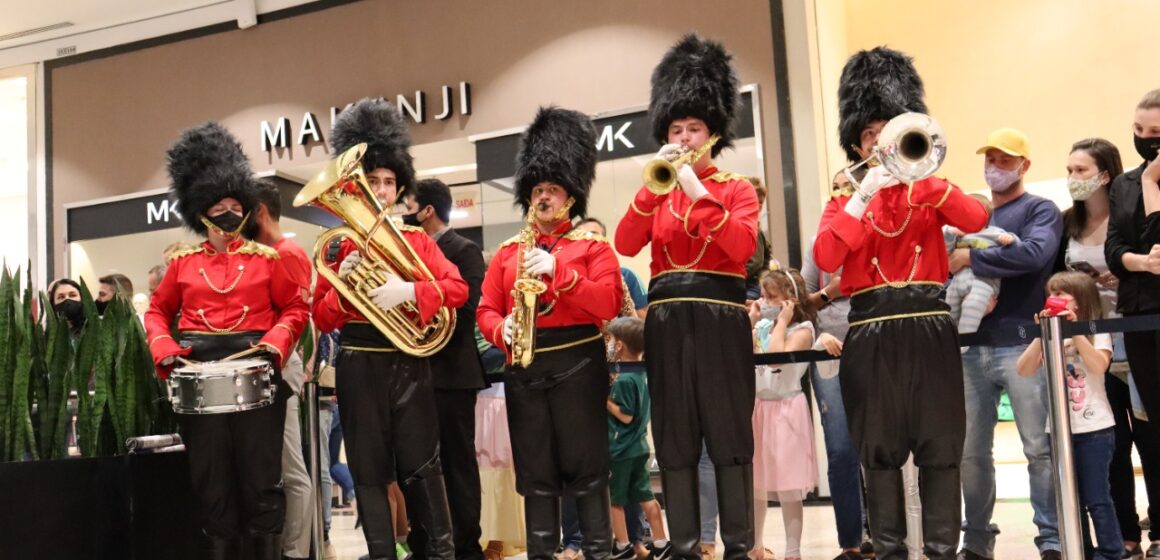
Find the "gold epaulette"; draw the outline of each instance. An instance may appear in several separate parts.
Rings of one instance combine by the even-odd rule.
[[[261,256],[273,260],[281,259],[279,254],[275,249],[248,239],[236,252],[238,254],[251,254]]]
[[[748,176],[728,171],[720,170],[709,176],[708,179],[723,183],[732,180],[743,180],[749,183],[749,178]]]
[[[200,245],[176,250],[170,254],[168,261],[172,262],[185,257],[200,253],[204,251],[204,246]]]
[[[401,231],[406,231],[415,232],[426,233],[424,229],[420,227],[403,224],[398,224],[397,222],[396,227]]]
[[[564,238],[573,241],[588,240],[606,243],[610,243],[607,238],[590,231],[573,228],[573,229],[568,232],[564,235]]]
[[[519,233],[513,236],[502,242],[498,245],[497,250],[504,247],[510,245],[519,243]]]

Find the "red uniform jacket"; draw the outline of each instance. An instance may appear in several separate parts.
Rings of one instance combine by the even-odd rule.
[[[434,281],[414,283],[416,302],[421,322],[428,322],[442,306],[453,310],[463,305],[467,299],[468,287],[455,266],[447,260],[434,241],[420,228],[403,225],[395,225],[433,275]],[[344,303],[344,299],[323,276],[318,276],[313,303],[313,319],[320,332],[331,332],[351,321],[367,322],[366,318],[351,305]],[[345,257],[358,248],[351,240],[344,240],[334,261],[329,263],[331,269],[337,271]]]
[[[297,244],[289,239],[283,238],[272,245],[280,256],[284,267],[291,280],[301,287],[304,300],[310,302],[310,288],[313,272],[313,264],[306,252]]]
[[[948,278],[947,252],[941,228],[945,223],[968,233],[976,232],[986,226],[988,219],[985,209],[980,202],[964,194],[958,187],[943,179],[930,177],[908,186],[904,184],[882,189],[871,201],[861,220],[856,219],[843,210],[852,193],[843,193],[833,197],[824,210],[813,250],[816,263],[822,271],[834,272],[842,268],[840,287],[843,294],[849,296],[864,290],[890,284],[896,286],[912,283],[936,283],[943,286]]]
[[[616,248],[622,255],[635,256],[648,243],[652,243],[651,276],[655,277],[665,272],[676,270],[700,270],[731,274],[745,278],[747,262],[756,249],[757,221],[760,210],[755,191],[744,176],[720,171],[714,166],[709,166],[697,174],[710,194],[693,203],[678,186],[666,196],[657,196],[642,187],[620,222],[615,235]]]
[[[560,327],[591,324],[600,327],[617,316],[624,297],[623,282],[617,257],[607,240],[593,233],[572,228],[572,224],[566,223],[551,234],[538,234],[536,245],[542,247],[552,247],[551,252],[556,259],[555,275],[546,281],[549,287],[539,298],[541,311],[535,323],[538,328]],[[513,237],[500,245],[490,264],[483,282],[481,299],[476,315],[479,328],[485,339],[507,353],[508,349],[502,338],[503,321],[513,308],[512,289],[515,283],[518,249],[517,237]]]
[[[146,332],[155,365],[172,356],[187,356],[191,350],[181,348],[171,335],[172,318],[178,315],[178,330],[218,333],[257,331],[266,333],[260,341],[271,345],[285,359],[295,347],[308,319],[308,307],[302,297],[301,289],[291,278],[275,250],[255,242],[238,239],[229,245],[226,252],[218,252],[207,242],[193,249],[175,253],[160,284],[152,296],[149,310],[145,314]],[[159,368],[163,378],[167,376],[169,368]]]

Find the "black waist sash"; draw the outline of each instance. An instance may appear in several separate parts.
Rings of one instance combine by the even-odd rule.
[[[853,296],[850,300],[851,309],[848,317],[851,327],[874,322],[917,317],[944,315],[949,315],[949,307],[939,296],[943,288],[935,284],[910,284],[899,288],[883,287]]]
[[[738,276],[692,271],[670,272],[654,277],[651,281],[648,295],[650,306],[679,302],[699,302],[744,306],[746,295],[745,279]]]

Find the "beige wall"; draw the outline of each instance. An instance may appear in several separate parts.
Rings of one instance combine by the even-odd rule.
[[[261,120],[288,116],[296,132],[303,111],[314,111],[329,129],[328,107],[369,95],[389,95],[423,89],[436,104],[439,86],[465,80],[472,84],[473,114],[411,127],[417,144],[525,125],[540,104],[554,103],[592,113],[648,103],[650,72],[666,48],[689,29],[723,41],[733,54],[741,83],[759,83],[762,98],[766,178],[776,188],[780,182],[775,94],[768,2],[760,0],[735,0],[725,9],[709,9],[699,0],[654,1],[572,0],[547,3],[524,0],[474,2],[416,1],[360,2],[307,15],[58,68],[51,73],[56,267],[60,271],[65,253],[62,204],[166,186],[164,151],[182,129],[208,119],[218,119],[239,136],[257,171],[324,160],[329,154],[294,146],[285,158],[260,151],[258,126]],[[770,196],[775,250],[784,256],[783,213],[779,191]]]
[[[975,154],[990,130],[1006,126],[1020,128],[1031,140],[1033,163],[1026,181],[1066,199],[1062,181],[1070,144],[1085,137],[1100,136],[1118,145],[1127,168],[1138,165],[1130,130],[1134,107],[1145,92],[1160,86],[1160,63],[1150,47],[1156,21],[1160,21],[1160,3],[1147,0],[1047,0],[944,2],[912,0],[784,0],[803,3],[816,14],[816,47],[827,145],[814,161],[825,161],[831,173],[846,163],[837,141],[837,81],[846,58],[857,50],[885,45],[911,54],[925,83],[929,109],[946,129],[950,152],[940,173],[970,191],[987,189],[982,177],[982,157]],[[803,184],[803,195],[826,200],[828,177],[822,177],[814,194]],[[812,234],[819,216],[803,213],[804,239]]]

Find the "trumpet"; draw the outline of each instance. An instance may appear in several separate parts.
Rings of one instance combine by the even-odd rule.
[[[846,176],[855,188],[859,188],[859,181],[855,179],[854,172],[863,166],[870,167],[881,165],[902,183],[911,183],[930,176],[940,167],[946,156],[946,140],[944,131],[937,121],[928,115],[920,113],[908,112],[894,117],[881,130],[878,145],[874,147],[869,156],[844,170]]]
[[[644,167],[642,171],[644,184],[649,191],[656,195],[661,196],[669,194],[676,186],[677,170],[681,165],[687,164],[692,165],[713,147],[720,139],[719,135],[714,134],[699,148],[687,151],[671,161],[660,158],[651,159]]]

